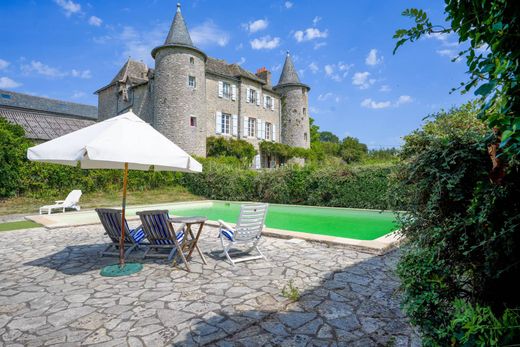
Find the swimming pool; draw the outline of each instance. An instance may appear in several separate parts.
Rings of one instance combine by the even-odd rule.
[[[291,205],[270,204],[265,225],[270,228],[347,238],[362,240],[373,240],[389,233],[397,229],[394,214],[390,212],[384,212],[373,210],[363,210],[343,208],[315,207]],[[184,216],[205,216],[210,220],[222,220],[232,223],[236,222],[240,212],[241,203],[218,201],[209,201],[211,202],[179,204],[168,210],[171,215]]]

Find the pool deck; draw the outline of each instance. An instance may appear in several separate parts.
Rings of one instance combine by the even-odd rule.
[[[319,242],[331,245],[339,245],[375,254],[383,254],[397,247],[401,241],[397,231],[385,235],[373,240],[362,240],[301,232],[277,229],[265,227],[263,231],[263,235],[287,239],[294,238],[314,242]],[[94,210],[86,210],[78,212],[69,212],[27,216],[26,219],[31,220],[42,225],[47,228],[51,229],[56,228],[73,227],[96,224],[100,223],[97,215]],[[140,210],[159,209],[168,209],[176,205],[211,203],[215,200],[203,200],[199,201],[168,203],[148,205],[131,206],[127,207],[127,220],[132,221],[139,219],[135,212]],[[208,220],[206,224],[212,226],[219,226],[217,221]]]

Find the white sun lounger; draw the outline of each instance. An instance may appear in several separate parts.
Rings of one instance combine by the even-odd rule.
[[[82,194],[82,190],[72,190],[68,195],[65,200],[61,200],[55,201],[55,205],[47,205],[40,207],[39,212],[41,214],[44,212],[51,215],[52,210],[56,210],[61,209],[63,213],[67,209],[75,209],[76,211],[80,211],[79,200]]]

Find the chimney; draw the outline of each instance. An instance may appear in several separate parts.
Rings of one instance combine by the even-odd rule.
[[[269,71],[264,67],[261,68],[256,71],[256,76],[265,81],[268,86],[271,86],[271,72]]]

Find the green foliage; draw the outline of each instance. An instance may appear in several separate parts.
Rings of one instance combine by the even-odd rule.
[[[263,141],[259,143],[260,152],[266,155],[273,156],[277,156],[282,162],[286,162],[288,159],[295,158],[308,158],[312,153],[308,150],[303,148],[297,147],[292,147],[283,143],[266,141]]]
[[[300,293],[298,289],[294,284],[292,279],[290,280],[289,280],[288,284],[283,287],[282,292],[282,296],[283,296],[289,299],[294,302],[299,300],[300,296]]]
[[[320,141],[320,139],[319,126],[313,123],[316,121],[311,117],[309,117],[310,133],[310,140],[311,144],[316,142]]]
[[[324,131],[319,133],[319,141],[324,142],[339,143],[340,141],[338,137],[339,136],[337,136],[331,132],[327,131]]]
[[[399,150],[395,148],[387,148],[385,149],[369,150],[362,162],[366,164],[387,163],[397,163],[398,161]]]
[[[345,137],[341,143],[340,150],[340,155],[343,160],[348,163],[358,162],[362,160],[366,156],[368,149],[366,145],[359,142],[358,138],[350,137]]]
[[[232,167],[215,161],[204,164],[203,173],[195,175],[183,175],[182,183],[191,193],[212,199],[244,201],[262,201],[274,203],[363,208],[386,209],[390,207],[384,193],[388,190],[388,177],[392,170],[392,166],[384,165],[349,167],[344,164],[336,165],[317,166],[309,165],[302,167],[298,165],[288,165],[275,169],[256,171]]]
[[[231,139],[227,139],[223,137],[207,137],[207,157],[234,157],[238,159],[247,167],[251,165],[253,159],[256,154],[256,151],[253,145],[248,142],[244,140],[229,138]]]
[[[465,56],[470,78],[459,86],[463,93],[475,89],[474,94],[480,97],[483,102],[480,109],[479,117],[484,120],[491,129],[496,129],[499,136],[496,140],[505,153],[514,159],[520,152],[520,86],[518,79],[520,72],[520,46],[518,40],[520,29],[520,7],[516,1],[500,0],[487,1],[483,0],[458,1],[453,0],[445,0],[446,21],[452,26],[448,28],[432,24],[425,11],[413,8],[405,10],[402,15],[415,19],[415,26],[409,29],[400,29],[396,31],[394,37],[397,41],[394,52],[407,41],[413,42],[425,35],[434,33],[441,34],[456,33],[459,38],[459,43],[465,43],[467,48],[460,52],[454,61]]]
[[[402,232],[407,240],[398,268],[404,294],[404,308],[413,323],[420,327],[425,345],[449,345],[466,333],[477,339],[486,339],[488,335],[480,335],[480,330],[454,331],[453,327],[460,314],[453,304],[459,300],[487,307],[495,314],[499,315],[507,308],[516,308],[520,306],[520,299],[515,288],[510,285],[520,274],[520,253],[518,249],[520,242],[520,199],[520,167],[511,165],[501,186],[494,185],[487,176],[491,165],[484,140],[488,135],[485,125],[476,118],[478,105],[470,104],[457,109],[440,113],[431,119],[423,128],[407,136],[401,153],[402,159],[394,173],[393,183],[390,190],[391,204],[408,212],[400,216]]]
[[[474,307],[463,300],[456,300],[454,303],[454,317],[451,323],[450,330],[452,338],[452,344],[467,346],[492,347],[515,345],[520,340],[520,315],[518,310],[505,309],[501,316],[496,316],[490,307],[482,306],[477,303]]]
[[[30,141],[26,140],[24,136],[24,130],[21,126],[15,125],[0,116],[0,197],[7,197],[15,195],[19,192],[20,183],[22,179],[22,175],[21,168],[25,160],[27,148],[30,146]]]

